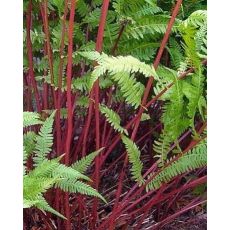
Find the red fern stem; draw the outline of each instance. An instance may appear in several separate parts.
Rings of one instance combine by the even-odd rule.
[[[27,51],[29,66],[29,74],[34,92],[36,104],[37,110],[40,114],[41,111],[41,107],[39,99],[39,94],[35,77],[33,69],[33,58],[32,45],[30,33],[31,28],[32,12],[32,1],[30,0],[28,6],[28,8],[26,18],[26,35]]]
[[[109,4],[109,0],[104,0],[102,6],[100,20],[97,36],[96,44],[96,48],[95,46],[96,51],[101,52],[102,50],[103,43],[104,31]],[[93,87],[94,94],[95,100],[95,116],[96,136],[96,149],[97,151],[100,147],[100,123],[99,104],[100,91],[99,88],[99,80],[98,78]],[[100,156],[97,156],[95,160],[95,187],[97,190],[99,186],[100,176]],[[96,198],[94,199],[93,212],[93,227],[96,223],[97,215],[98,199]]]
[[[73,43],[73,36],[74,20],[75,12],[76,0],[71,0],[71,4],[70,15],[69,24],[68,39],[69,37],[68,46],[68,54],[67,75],[67,109],[68,113],[67,124],[67,133],[65,151],[66,155],[65,156],[65,164],[68,165],[70,160],[70,147],[72,136],[72,128],[73,130],[72,123],[73,114],[72,111],[72,101],[71,96],[72,98],[71,92],[72,72],[72,63]],[[70,216],[69,195],[67,192],[65,195],[65,214],[67,219],[66,224],[66,230],[71,230]]]

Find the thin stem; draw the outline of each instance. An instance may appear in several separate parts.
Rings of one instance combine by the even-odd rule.
[[[45,0],[43,5],[41,2],[41,12],[44,28],[45,37],[46,41],[46,50],[48,57],[49,67],[51,79],[51,89],[54,103],[54,107],[57,108],[57,102],[55,90],[52,86],[54,83],[53,63],[53,53],[50,42],[49,24],[48,21],[48,0]]]
[[[111,51],[111,53],[114,57],[115,53],[116,49],[117,51],[118,44],[123,33],[125,28],[126,24],[123,23],[121,26],[120,30],[118,34],[118,36],[113,47]]]
[[[66,19],[66,16],[68,12],[68,1],[66,0],[65,3],[64,14],[62,20],[61,42],[60,49],[60,58],[59,71],[58,82],[57,103],[56,122],[56,126],[57,146],[57,153],[58,157],[61,153],[62,151],[62,147],[61,128],[61,123],[60,114],[61,106],[62,86],[62,76],[63,72],[64,60],[62,57],[64,53],[65,41],[65,33],[66,27],[65,23]],[[55,199],[55,206],[57,211],[59,211],[59,201],[61,193],[60,189],[58,189],[56,190]],[[60,229],[60,222],[58,219],[58,226]]]
[[[71,0],[70,18],[69,21],[68,36],[69,40],[68,41],[68,54],[67,75],[67,109],[68,113],[67,124],[68,125],[67,129],[67,133],[65,151],[65,164],[69,166],[70,156],[70,147],[72,136],[72,121],[73,117],[72,108],[71,92],[72,72],[72,63],[73,43],[73,36],[74,20],[75,12],[76,0]],[[70,230],[71,228],[70,217],[69,196],[67,192],[65,195],[65,214],[67,219],[66,224],[66,230]]]
[[[103,2],[101,12],[100,21],[97,35],[96,46],[96,51],[101,52],[102,50],[103,43],[104,31],[109,4],[109,0],[103,0]],[[93,87],[94,94],[95,100],[95,115],[96,135],[96,149],[97,151],[100,147],[100,125],[99,106],[99,96],[100,92],[99,87],[99,80],[98,78]],[[99,186],[100,174],[100,156],[97,156],[95,160],[95,187],[97,190]],[[93,212],[93,227],[96,223],[97,215],[98,199],[96,198],[94,199]]]
[[[33,69],[33,60],[32,45],[30,33],[31,28],[32,12],[32,2],[33,1],[29,0],[28,8],[26,18],[26,37],[27,47],[27,51],[29,66],[29,74],[34,92],[36,104],[37,110],[40,114],[41,111],[41,107],[40,103],[38,90]]]

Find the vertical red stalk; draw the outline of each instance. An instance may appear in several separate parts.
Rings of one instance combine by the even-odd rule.
[[[85,126],[84,125],[83,136],[83,143],[82,152],[82,156],[85,156],[86,154],[86,146],[88,134],[89,130],[92,117],[93,108],[93,104],[92,100],[90,100],[88,112],[88,114]],[[90,94],[90,98],[93,97],[93,91],[91,91]]]
[[[33,69],[33,60],[32,45],[30,33],[31,28],[32,12],[32,2],[33,1],[29,0],[28,8],[26,18],[26,32],[27,39],[26,37],[27,46],[27,50],[29,65],[29,73],[33,89],[34,89],[34,93],[36,102],[37,111],[40,112],[41,112],[41,107],[39,99],[39,95],[37,85],[35,78],[34,72]]]
[[[52,51],[50,43],[49,27],[48,22],[48,0],[46,0],[44,1],[43,10],[41,7],[41,12],[43,20],[44,27],[44,31],[46,40],[46,50],[48,57],[49,66],[51,78],[51,81],[52,85],[54,81],[53,64]]]
[[[73,43],[73,36],[74,20],[75,12],[76,0],[71,0],[71,4],[70,15],[69,23],[68,38],[69,38],[68,45],[68,54],[67,75],[67,104],[68,116],[67,121],[68,127],[67,132],[66,143],[65,154],[66,152],[65,159],[65,164],[68,165],[70,160],[70,147],[72,136],[72,121],[73,115],[72,110],[71,91],[72,71],[72,63]],[[69,195],[67,192],[65,195],[65,214],[67,219],[66,224],[66,230],[71,230],[70,215],[69,199]]]
[[[61,36],[60,55],[59,71],[58,82],[58,86],[57,97],[58,95],[57,104],[57,113],[56,117],[57,123],[57,153],[60,154],[62,150],[61,149],[61,135],[60,116],[61,105],[62,87],[62,78],[64,65],[64,61],[63,57],[65,44],[65,36],[66,24],[65,26],[66,17],[68,10],[68,2],[65,0],[65,5],[63,18],[61,19],[62,21],[62,29]]]
[[[46,39],[46,50],[48,55],[48,59],[50,72],[51,80],[51,84],[54,84],[54,80],[53,65],[53,54],[50,42],[49,24],[48,23],[48,0],[45,0],[44,2],[44,6],[43,4],[40,4],[44,7],[41,7],[41,13],[43,21],[44,27],[44,31]],[[54,106],[56,109],[57,105],[57,102],[56,95],[54,87],[51,86],[52,93],[54,102]]]
[[[30,87],[30,80],[28,74],[25,74],[24,76],[24,80],[25,84],[23,85],[27,86],[27,89],[25,91],[27,92],[25,93],[26,97],[25,95],[26,101],[26,110],[28,111],[32,111],[32,95]]]
[[[101,11],[100,23],[99,25],[96,43],[96,51],[101,52],[102,50],[103,43],[104,31],[106,20],[109,4],[109,0],[104,0],[103,3]],[[99,87],[99,80],[98,78],[93,87],[95,100],[95,115],[96,135],[96,149],[97,151],[100,147],[100,125],[99,106],[99,92],[100,94]],[[100,177],[100,156],[97,156],[95,162],[95,188],[98,189]],[[93,227],[96,223],[97,215],[98,199],[96,198],[94,199],[93,212]]]
[[[96,143],[97,147],[95,148],[99,149],[100,147],[100,135],[99,116],[99,80],[97,80],[94,85],[90,95],[91,100],[90,101],[89,110],[87,119],[84,132],[83,147],[83,149],[85,149],[89,128],[92,116],[92,113],[90,113],[91,108],[92,110],[93,99],[93,95],[94,93],[95,101],[95,106],[96,134]],[[102,5],[100,21],[97,35],[95,51],[101,52],[102,50],[103,43],[104,31],[106,21],[107,11],[108,13],[109,0],[104,0]]]
[[[68,3],[69,2],[65,1],[65,5],[63,18],[61,19],[62,21],[62,26],[60,51],[60,55],[59,74],[58,80],[57,103],[56,122],[57,142],[57,154],[58,156],[61,154],[62,150],[61,128],[60,109],[61,111],[61,102],[62,90],[61,92],[62,86],[62,78],[63,70],[64,60],[62,57],[64,53],[64,49],[65,45],[64,40],[65,42],[65,30],[66,28],[65,23],[66,17],[68,10]],[[55,198],[55,206],[57,211],[59,211],[59,202],[61,194],[61,192],[58,188],[56,191]],[[60,228],[60,222],[58,219],[58,228]]]
[[[48,105],[48,82],[47,84],[44,80],[43,87],[43,110],[47,110],[49,108]],[[46,57],[47,53],[47,48],[45,44],[44,46],[44,54]],[[44,76],[48,77],[47,76],[47,70],[44,70]]]

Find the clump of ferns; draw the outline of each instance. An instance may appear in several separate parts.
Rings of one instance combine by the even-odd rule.
[[[51,115],[44,121],[43,121],[38,113],[32,112],[23,112],[23,125],[27,130],[23,136],[24,140],[23,169],[23,198],[24,208],[36,207],[44,211],[50,212],[62,218],[66,218],[50,206],[44,197],[44,195],[49,188],[59,188],[65,192],[74,193],[80,193],[86,195],[98,197],[105,202],[105,200],[97,191],[87,184],[87,182],[91,181],[90,178],[84,175],[87,169],[102,149],[87,155],[87,156],[69,166],[60,163],[60,161],[64,155],[52,159],[48,159],[48,154],[52,151],[53,139],[52,129],[55,112],[54,110]],[[32,157],[33,163],[33,169],[27,169],[27,161],[29,157]],[[40,131],[37,133],[28,128],[35,125],[41,125]]]

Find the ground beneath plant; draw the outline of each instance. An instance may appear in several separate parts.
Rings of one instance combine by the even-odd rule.
[[[178,218],[171,223],[163,227],[162,230],[206,230],[207,228],[207,215],[205,214],[197,214],[197,215],[191,218],[191,217],[187,215],[188,216],[182,216]]]

